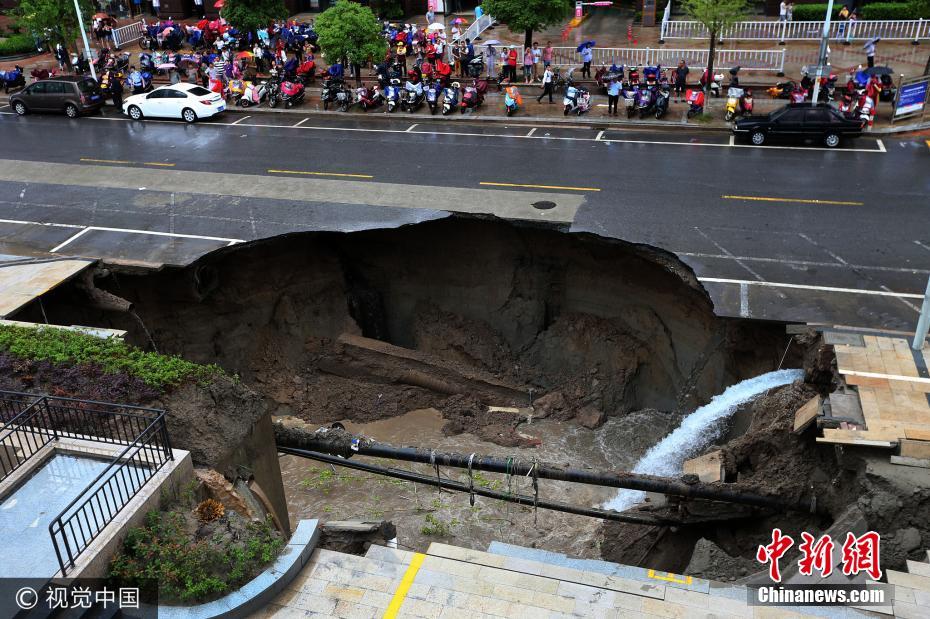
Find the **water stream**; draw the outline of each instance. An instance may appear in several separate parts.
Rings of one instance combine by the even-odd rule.
[[[675,477],[681,474],[684,461],[699,454],[721,436],[725,426],[723,421],[733,415],[740,405],[773,388],[794,382],[803,378],[803,370],[790,369],[771,372],[742,381],[727,388],[724,392],[713,397],[711,401],[685,417],[680,426],[647,451],[634,468],[632,472],[668,477]],[[623,511],[642,501],[645,496],[644,492],[623,489],[603,506],[608,509]]]

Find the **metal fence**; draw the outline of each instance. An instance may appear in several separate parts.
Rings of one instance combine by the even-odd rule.
[[[482,14],[482,16],[472,22],[460,36],[461,40],[469,39],[473,41],[485,30],[493,24],[495,20],[489,14]]]
[[[676,66],[680,60],[684,60],[690,66],[703,68],[707,65],[708,49],[634,48],[592,48],[592,50],[592,66],[608,66],[612,64],[628,66],[636,65],[641,66]],[[716,49],[715,63],[719,66],[740,66],[743,70],[768,71],[783,73],[785,60],[785,49],[760,50]],[[575,47],[554,47],[552,65],[558,67],[569,67],[582,65],[580,55]],[[483,53],[487,59],[487,45],[475,46],[476,54]],[[518,47],[518,68],[523,65],[523,49]],[[497,47],[499,63],[501,54],[506,48]]]
[[[831,21],[830,38],[836,40],[858,41],[878,37],[887,40],[898,40],[917,41],[930,38],[930,19],[916,20],[861,20],[853,22],[845,21]],[[741,21],[726,29],[720,36],[721,42],[728,39],[778,41],[819,40],[823,34],[824,21]],[[682,21],[662,19],[660,39],[706,39],[709,31],[698,21]]]
[[[125,446],[100,474],[51,521],[48,528],[62,574],[75,565],[75,560],[128,503],[152,476],[173,458],[163,411],[159,410],[98,402],[0,391],[0,417],[4,422],[0,429],[0,480],[27,461],[46,445],[62,436]]]
[[[114,43],[117,48],[127,43],[132,42],[141,38],[145,32],[144,23],[139,21],[117,28],[113,30],[113,39]]]

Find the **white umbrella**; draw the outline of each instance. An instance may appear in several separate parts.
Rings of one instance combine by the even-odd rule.
[[[500,45],[501,43],[502,42],[496,39],[491,39],[493,40],[483,41],[484,46],[485,45]]]
[[[434,22],[428,26],[427,30],[431,31],[435,31],[444,30],[445,28],[446,27],[442,24],[437,22]]]

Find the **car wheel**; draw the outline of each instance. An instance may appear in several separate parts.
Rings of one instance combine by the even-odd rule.
[[[25,105],[22,102],[18,101],[14,104],[13,108],[16,113],[21,116],[25,115],[28,111]]]
[[[766,134],[762,131],[754,131],[751,135],[751,141],[754,145],[759,146],[763,145],[766,139]]]
[[[841,140],[839,135],[831,132],[827,134],[824,138],[824,143],[826,147],[830,148],[834,148],[838,146]]]
[[[79,113],[77,107],[72,104],[67,104],[64,111],[65,111],[66,116],[73,119],[77,117]]]
[[[140,120],[143,115],[141,109],[137,106],[133,105],[128,108],[128,114],[131,119],[136,120]]]
[[[196,122],[197,118],[196,114],[193,109],[188,108],[184,108],[181,115],[183,120],[188,123],[192,123]]]

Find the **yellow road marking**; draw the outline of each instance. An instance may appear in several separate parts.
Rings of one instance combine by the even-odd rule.
[[[555,186],[551,185],[523,184],[489,182],[481,182],[478,184],[485,186],[516,187],[560,190],[583,191],[600,192],[599,188],[585,187]]]
[[[388,607],[383,614],[383,619],[394,619],[397,615],[416,576],[422,564],[425,559],[426,555],[421,553],[414,553],[412,560],[404,574],[398,587]]]
[[[103,163],[120,164],[130,164],[130,161],[120,160],[97,159],[89,158],[80,158],[80,161],[85,162]]]
[[[266,173],[289,174],[303,175],[324,176],[328,176],[371,179],[375,177],[374,176],[361,174],[339,173],[304,171],[269,169]]]
[[[692,584],[692,576],[681,576],[668,572],[663,575],[657,574],[655,570],[650,569],[648,572],[648,577],[659,580],[668,582],[672,582],[680,584]]]
[[[751,196],[729,195],[722,195],[723,199],[737,200],[756,201],[781,202],[813,204],[863,206],[865,203],[854,201],[840,201],[813,199],[785,198],[773,197]]]
[[[175,167],[176,164],[172,163],[149,162],[146,162],[143,164],[149,166],[170,167]]]

